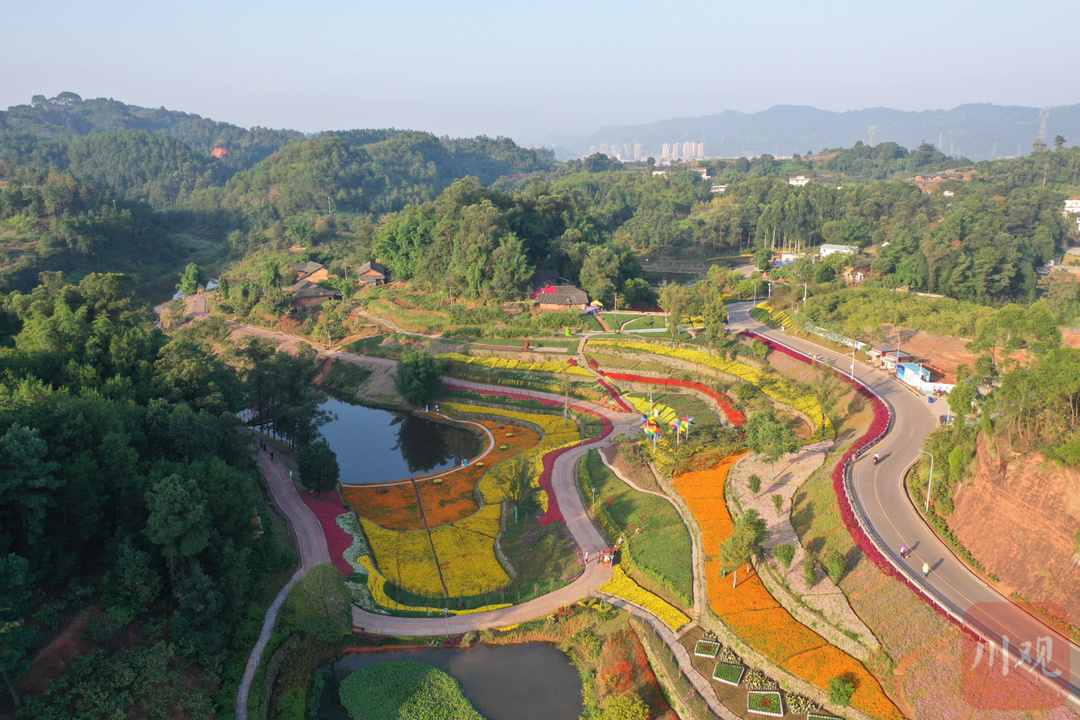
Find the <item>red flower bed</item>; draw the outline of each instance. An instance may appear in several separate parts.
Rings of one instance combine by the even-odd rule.
[[[736,426],[742,426],[745,421],[745,415],[734,408],[731,399],[727,396],[714,390],[699,382],[672,378],[665,378],[649,377],[626,373],[607,373],[606,376],[612,380],[689,388],[704,393],[718,403],[728,419]]]
[[[636,411],[623,400],[618,392],[608,383],[599,377],[597,377],[597,381],[611,396],[619,407],[624,412],[632,413]]]
[[[873,419],[867,431],[857,439],[843,455],[833,470],[833,486],[838,502],[842,520],[860,551],[867,557],[886,575],[902,581],[915,593],[924,598],[939,615],[955,623],[967,634],[974,637],[974,633],[956,618],[949,614],[906,576],[900,573],[884,556],[876,544],[872,542],[856,519],[846,484],[846,468],[864,449],[880,440],[888,430],[891,423],[891,412],[881,399],[860,382],[834,369],[834,373],[845,382],[851,385],[859,395],[869,401],[873,410]],[[754,333],[746,332],[748,336],[756,338],[773,350],[809,364],[815,362],[808,356]]]
[[[301,491],[300,496],[317,517],[326,540],[327,549],[334,566],[346,576],[352,573],[353,569],[345,559],[345,552],[352,543],[352,538],[336,523],[335,518],[350,511],[342,503],[339,497],[336,493],[317,496]]]
[[[538,484],[548,496],[548,510],[540,519],[541,525],[548,525],[556,521],[565,522],[551,484],[551,476],[554,463],[559,456],[572,448],[567,447],[554,450],[546,454],[542,459],[543,470],[538,479]],[[562,406],[561,402],[508,391],[485,390],[481,391],[469,388],[470,391],[485,395],[501,395],[509,398],[534,400],[549,406]],[[601,436],[579,443],[583,445],[603,438],[610,434],[613,428],[611,421],[600,413],[590,409],[575,405],[569,405],[576,411],[590,414],[601,419],[604,428]],[[453,387],[452,382],[447,385]]]

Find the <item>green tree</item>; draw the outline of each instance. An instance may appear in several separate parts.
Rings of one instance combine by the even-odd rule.
[[[352,630],[351,605],[351,595],[340,572],[329,562],[312,567],[290,590],[286,602],[286,608],[296,620],[299,627],[325,643],[332,645],[341,643]]]
[[[198,286],[205,283],[205,275],[203,270],[196,263],[189,263],[185,268],[184,272],[180,276],[180,280],[176,287],[178,291],[188,296],[193,295],[197,292]]]
[[[446,362],[420,350],[405,350],[398,361],[395,372],[395,388],[405,401],[413,405],[427,405],[441,395],[443,391],[442,375],[446,368]]]
[[[324,493],[332,490],[336,487],[340,474],[339,463],[335,452],[325,440],[321,440],[302,447],[299,452],[298,459],[298,469],[301,482],[311,491],[317,493]]]
[[[102,600],[106,612],[122,625],[127,625],[157,597],[162,587],[161,578],[152,566],[152,559],[149,554],[137,548],[130,539],[126,539],[119,544],[113,567],[107,575]]]
[[[37,628],[26,624],[26,619],[33,613],[34,595],[27,559],[14,554],[0,557],[0,641],[0,673],[6,684],[16,707],[21,704],[15,681],[29,666],[31,657],[29,651],[35,640]]]
[[[605,246],[598,246],[590,249],[586,255],[579,275],[581,286],[588,294],[590,298],[602,301],[606,306],[610,304],[619,279],[619,258],[613,250]]]
[[[856,689],[856,684],[852,679],[845,676],[836,676],[831,679],[829,685],[830,698],[833,703],[841,707],[848,707]]]
[[[723,573],[734,572],[733,587],[737,584],[737,568],[760,554],[764,540],[767,534],[767,524],[759,515],[756,510],[751,508],[736,519],[731,536],[720,545],[720,552],[722,563]]]
[[[744,426],[744,430],[747,448],[769,463],[772,474],[772,481],[775,481],[775,462],[785,454],[794,451],[798,446],[794,432],[786,425],[780,422],[769,412],[759,411],[751,414]]]
[[[503,237],[498,247],[492,254],[493,269],[490,286],[495,298],[502,301],[520,298],[532,276],[533,268],[529,265],[522,241],[511,234]]]
[[[146,494],[146,504],[149,512],[145,532],[149,540],[162,548],[162,553],[167,559],[171,568],[175,568],[175,559],[192,556],[204,549],[210,541],[210,531],[208,524],[207,498],[194,480],[186,479],[174,473],[156,482]]]

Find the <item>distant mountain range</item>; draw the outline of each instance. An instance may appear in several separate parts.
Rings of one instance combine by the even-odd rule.
[[[702,143],[705,157],[749,157],[765,154],[784,156],[852,146],[857,142],[873,145],[891,141],[912,150],[926,141],[949,156],[962,156],[975,161],[1029,154],[1040,133],[1044,111],[1039,108],[985,104],[967,104],[948,110],[902,111],[885,108],[835,112],[804,106],[776,106],[756,114],[730,110],[699,118],[676,118],[644,124],[605,127],[586,137],[550,136],[537,143],[555,149],[557,159],[586,156],[607,147],[606,154],[633,161],[635,144],[640,142],[641,158],[652,157],[660,162],[664,144],[681,146],[676,157],[687,159],[681,147],[685,143]],[[1052,147],[1054,136],[1063,136],[1068,144],[1080,143],[1080,104],[1048,108],[1045,142]]]

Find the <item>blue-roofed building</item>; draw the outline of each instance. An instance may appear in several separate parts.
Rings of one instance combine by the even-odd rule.
[[[897,378],[903,382],[912,386],[921,388],[923,383],[929,382],[930,378],[930,370],[916,363],[910,362],[903,362],[898,364],[897,369]]]

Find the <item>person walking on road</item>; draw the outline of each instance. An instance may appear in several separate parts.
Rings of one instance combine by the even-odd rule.
[[[930,567],[928,563],[924,562],[922,566],[922,570],[924,577],[927,577],[930,570]]]
[[[901,545],[900,550],[900,555],[902,559],[906,559],[907,557],[908,550],[906,546],[907,545]]]

